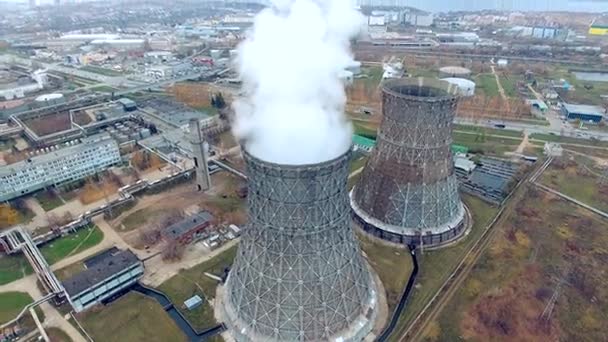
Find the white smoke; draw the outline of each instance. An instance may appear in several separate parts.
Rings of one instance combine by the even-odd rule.
[[[349,48],[349,39],[360,32],[362,17],[354,8],[354,4],[349,0],[273,0],[273,6],[262,11],[256,16],[253,28],[246,39],[239,46],[236,60],[246,98],[235,102],[236,120],[234,127],[234,134],[243,141],[248,152],[261,159],[281,164],[298,165],[322,162],[338,157],[350,147],[352,130],[351,126],[344,116],[345,95],[344,86],[339,76],[353,61]]]

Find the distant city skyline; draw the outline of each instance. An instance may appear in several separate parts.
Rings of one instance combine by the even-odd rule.
[[[492,10],[525,11],[555,11],[594,12],[608,12],[608,1],[590,0],[538,0],[534,1],[526,0],[357,0],[358,5],[409,6],[432,12],[461,11]]]

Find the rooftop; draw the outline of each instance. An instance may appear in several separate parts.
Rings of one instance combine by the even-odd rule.
[[[113,143],[118,147],[113,139],[107,134],[101,134],[81,139],[81,143],[73,145],[71,145],[71,142],[63,144],[63,148],[51,149],[47,153],[34,156],[29,158],[6,166],[0,167],[0,177],[3,176],[12,174],[27,167],[32,167],[51,162],[79,152],[84,149],[101,144]]]
[[[190,216],[179,222],[167,227],[161,231],[161,235],[166,239],[174,240],[179,238],[185,234],[198,227],[205,224],[209,223],[213,220],[213,216],[209,212],[203,211],[199,213],[191,216]]]
[[[74,296],[112,276],[140,262],[140,261],[134,253],[129,250],[123,250],[113,254],[111,253],[105,253],[101,255],[102,259],[97,259],[95,263],[85,270],[75,275],[62,283],[66,291],[70,296]]]
[[[599,106],[591,105],[586,105],[570,104],[564,103],[563,106],[569,113],[572,113],[588,115],[603,115],[606,113],[605,109]]]

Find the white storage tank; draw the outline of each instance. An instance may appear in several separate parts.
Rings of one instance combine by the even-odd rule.
[[[451,78],[445,78],[441,80],[446,81],[457,86],[459,91],[460,95],[465,97],[474,96],[475,94],[475,90],[476,84],[472,81],[467,79],[450,77]]]
[[[466,78],[470,77],[471,73],[471,70],[467,68],[458,66],[447,66],[439,69],[440,74],[439,77],[442,78]]]

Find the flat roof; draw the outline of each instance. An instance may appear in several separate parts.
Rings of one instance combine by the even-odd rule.
[[[100,260],[98,259],[92,266],[68,279],[62,283],[69,296],[74,296],[116,274],[140,262],[140,261],[134,253],[129,250],[122,250],[114,254],[108,253],[103,255],[104,257]]]
[[[81,151],[101,144],[112,143],[118,148],[116,142],[106,133],[83,138],[81,138],[81,143],[74,145],[66,146],[66,143],[56,145],[61,147],[56,150],[51,150],[44,154],[33,156],[29,158],[15,163],[0,167],[0,176],[10,175],[18,171],[29,167],[33,167],[60,159],[70,155],[72,155]]]
[[[591,115],[602,116],[606,113],[605,109],[599,106],[592,105],[588,105],[568,104],[566,103],[562,106],[570,113],[580,114],[587,115]]]
[[[204,224],[212,221],[214,217],[208,212],[204,211],[195,214],[190,216],[181,221],[162,229],[161,234],[164,238],[169,239],[176,239],[187,233],[192,230]]]

